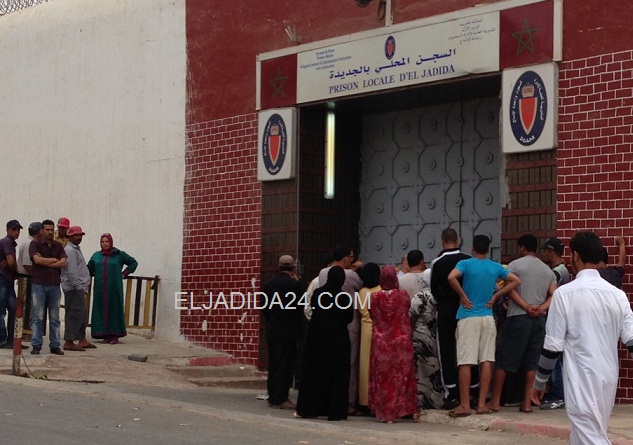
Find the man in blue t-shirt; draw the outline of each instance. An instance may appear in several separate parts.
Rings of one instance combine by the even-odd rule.
[[[453,271],[449,274],[448,281],[460,298],[460,306],[457,313],[458,324],[456,334],[460,400],[460,405],[448,413],[452,417],[462,417],[470,415],[469,389],[471,378],[471,366],[480,365],[480,388],[477,413],[487,413],[486,399],[492,376],[492,364],[495,359],[496,328],[491,307],[499,297],[511,291],[521,284],[519,278],[499,264],[487,258],[491,239],[484,235],[476,235],[473,239],[472,258],[458,262]],[[500,279],[506,281],[505,286],[495,292],[495,284]],[[463,280],[463,287],[459,282],[460,276]]]

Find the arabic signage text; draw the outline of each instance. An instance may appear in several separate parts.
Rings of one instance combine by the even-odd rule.
[[[495,72],[499,70],[499,11],[481,15],[355,41],[299,53],[297,59],[297,103],[311,102],[457,77],[473,73]]]

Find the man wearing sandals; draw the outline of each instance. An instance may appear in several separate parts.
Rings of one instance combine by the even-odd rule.
[[[486,406],[486,398],[492,375],[492,364],[495,359],[496,326],[491,308],[497,298],[512,291],[521,284],[520,279],[501,265],[487,258],[491,239],[484,235],[473,236],[472,258],[459,261],[448,277],[449,283],[460,298],[460,306],[457,313],[458,324],[456,333],[458,376],[458,384],[460,396],[460,404],[448,414],[452,417],[463,417],[471,414],[470,401],[471,366],[480,366],[480,389],[477,407],[477,414],[490,414],[489,410]],[[495,292],[495,285],[499,278],[507,282],[504,287]],[[459,281],[460,277],[463,278],[463,288]]]

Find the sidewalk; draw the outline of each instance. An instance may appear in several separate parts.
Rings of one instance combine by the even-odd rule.
[[[445,411],[427,411],[425,415],[421,415],[421,421],[430,423],[449,424],[471,429],[490,430],[488,429],[519,433],[529,435],[537,435],[566,440],[569,435],[570,423],[564,409],[550,410],[540,410],[534,406],[534,413],[521,413],[518,408],[502,407],[500,411],[492,415],[472,415],[468,417],[453,419],[449,417]],[[611,416],[608,430],[610,439],[614,445],[633,445],[633,405],[616,405]]]
[[[104,382],[151,385],[165,387],[195,387],[182,376],[166,368],[170,366],[223,366],[232,363],[232,357],[225,353],[197,346],[161,341],[130,333],[116,345],[103,344],[88,337],[98,348],[81,352],[65,351],[64,357],[49,353],[48,337],[44,337],[44,343],[39,355],[30,355],[31,347],[29,342],[22,343],[30,348],[23,350],[20,372],[36,378],[44,378],[50,380]],[[13,351],[0,349],[0,374],[12,374]],[[146,362],[130,360],[130,355],[135,355],[139,361],[147,357]]]
[[[232,363],[232,357],[224,353],[191,345],[170,343],[144,337],[140,335],[130,334],[117,345],[96,343],[97,348],[83,352],[67,351],[64,356],[51,355],[48,351],[47,337],[40,356],[30,355],[30,348],[24,351],[21,369],[22,373],[30,371],[37,376],[52,380],[135,384],[174,388],[197,388],[184,376],[172,371],[167,367],[198,366],[224,366]],[[436,424],[445,424],[469,429],[509,431],[527,435],[538,435],[561,439],[568,438],[570,424],[564,410],[536,410],[531,414],[520,413],[518,408],[502,408],[500,412],[493,415],[474,415],[464,418],[452,419],[443,411],[430,410],[421,416],[421,422]],[[614,445],[633,445],[633,405],[616,405],[609,423],[609,434]],[[0,350],[0,374],[10,374],[12,365],[12,350]],[[146,363],[128,359],[133,353],[140,358],[147,356]],[[262,390],[253,390],[254,396]]]

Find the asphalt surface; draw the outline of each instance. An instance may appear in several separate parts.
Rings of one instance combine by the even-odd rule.
[[[404,421],[391,425],[380,424],[369,418],[353,418],[345,422],[333,422],[290,418],[288,411],[268,408],[266,402],[255,399],[251,391],[243,390],[210,389],[192,390],[161,388],[155,392],[151,386],[135,386],[132,392],[120,385],[104,384],[85,384],[26,379],[19,380],[2,376],[0,380],[0,412],[2,419],[2,444],[43,443],[50,444],[97,443],[120,444],[140,443],[233,444],[343,444],[415,444],[444,445],[448,439],[452,444],[499,445],[531,443],[535,445],[560,444],[560,440],[544,437],[529,437],[514,433],[472,430],[448,425],[416,424]]]
[[[231,362],[231,357],[223,353],[189,345],[162,342],[139,335],[127,335],[118,346],[97,344],[97,349],[80,352],[68,352],[63,356],[50,355],[45,343],[41,356],[32,356],[27,349],[21,362],[21,371],[41,379],[10,376],[13,358],[11,350],[0,350],[0,416],[6,416],[0,424],[0,433],[12,427],[10,437],[24,429],[34,434],[29,428],[29,424],[52,428],[61,423],[60,429],[52,429],[44,443],[57,443],[53,439],[84,437],[84,443],[103,443],[103,440],[92,440],[78,431],[101,429],[114,425],[110,443],[117,443],[118,431],[129,423],[130,434],[146,435],[151,438],[160,430],[167,437],[176,432],[187,437],[186,443],[250,443],[254,441],[261,443],[278,443],[279,437],[284,437],[284,443],[364,443],[397,440],[403,443],[446,443],[500,443],[505,437],[505,443],[563,443],[568,436],[569,423],[564,410],[543,411],[537,410],[532,414],[519,413],[518,408],[503,408],[498,414],[451,419],[446,411],[432,410],[422,415],[419,424],[404,420],[391,425],[382,424],[369,417],[354,417],[345,422],[329,422],[322,420],[290,419],[289,412],[269,408],[266,402],[255,399],[264,390],[198,387],[170,368],[177,366],[210,365],[221,366]],[[633,445],[633,405],[616,405],[610,421],[609,433],[614,445]],[[47,419],[45,414],[29,419],[29,413],[39,413],[36,398],[29,399],[27,395],[34,387],[53,401],[58,399],[63,403],[55,406],[51,413],[60,417]],[[151,413],[151,421],[134,420],[134,413],[126,408],[129,403],[145,403]],[[209,434],[205,424],[212,424],[226,436],[218,442],[204,436]],[[198,419],[193,424],[176,415],[177,424],[166,419],[181,412]],[[130,355],[148,359],[144,362],[129,360]],[[255,437],[244,436],[246,429],[255,432]],[[118,416],[129,411],[133,420]],[[323,433],[332,438],[332,442],[324,442]],[[141,424],[150,430],[144,431],[137,429]],[[306,433],[305,440],[294,432]],[[290,396],[296,401],[296,391]]]

